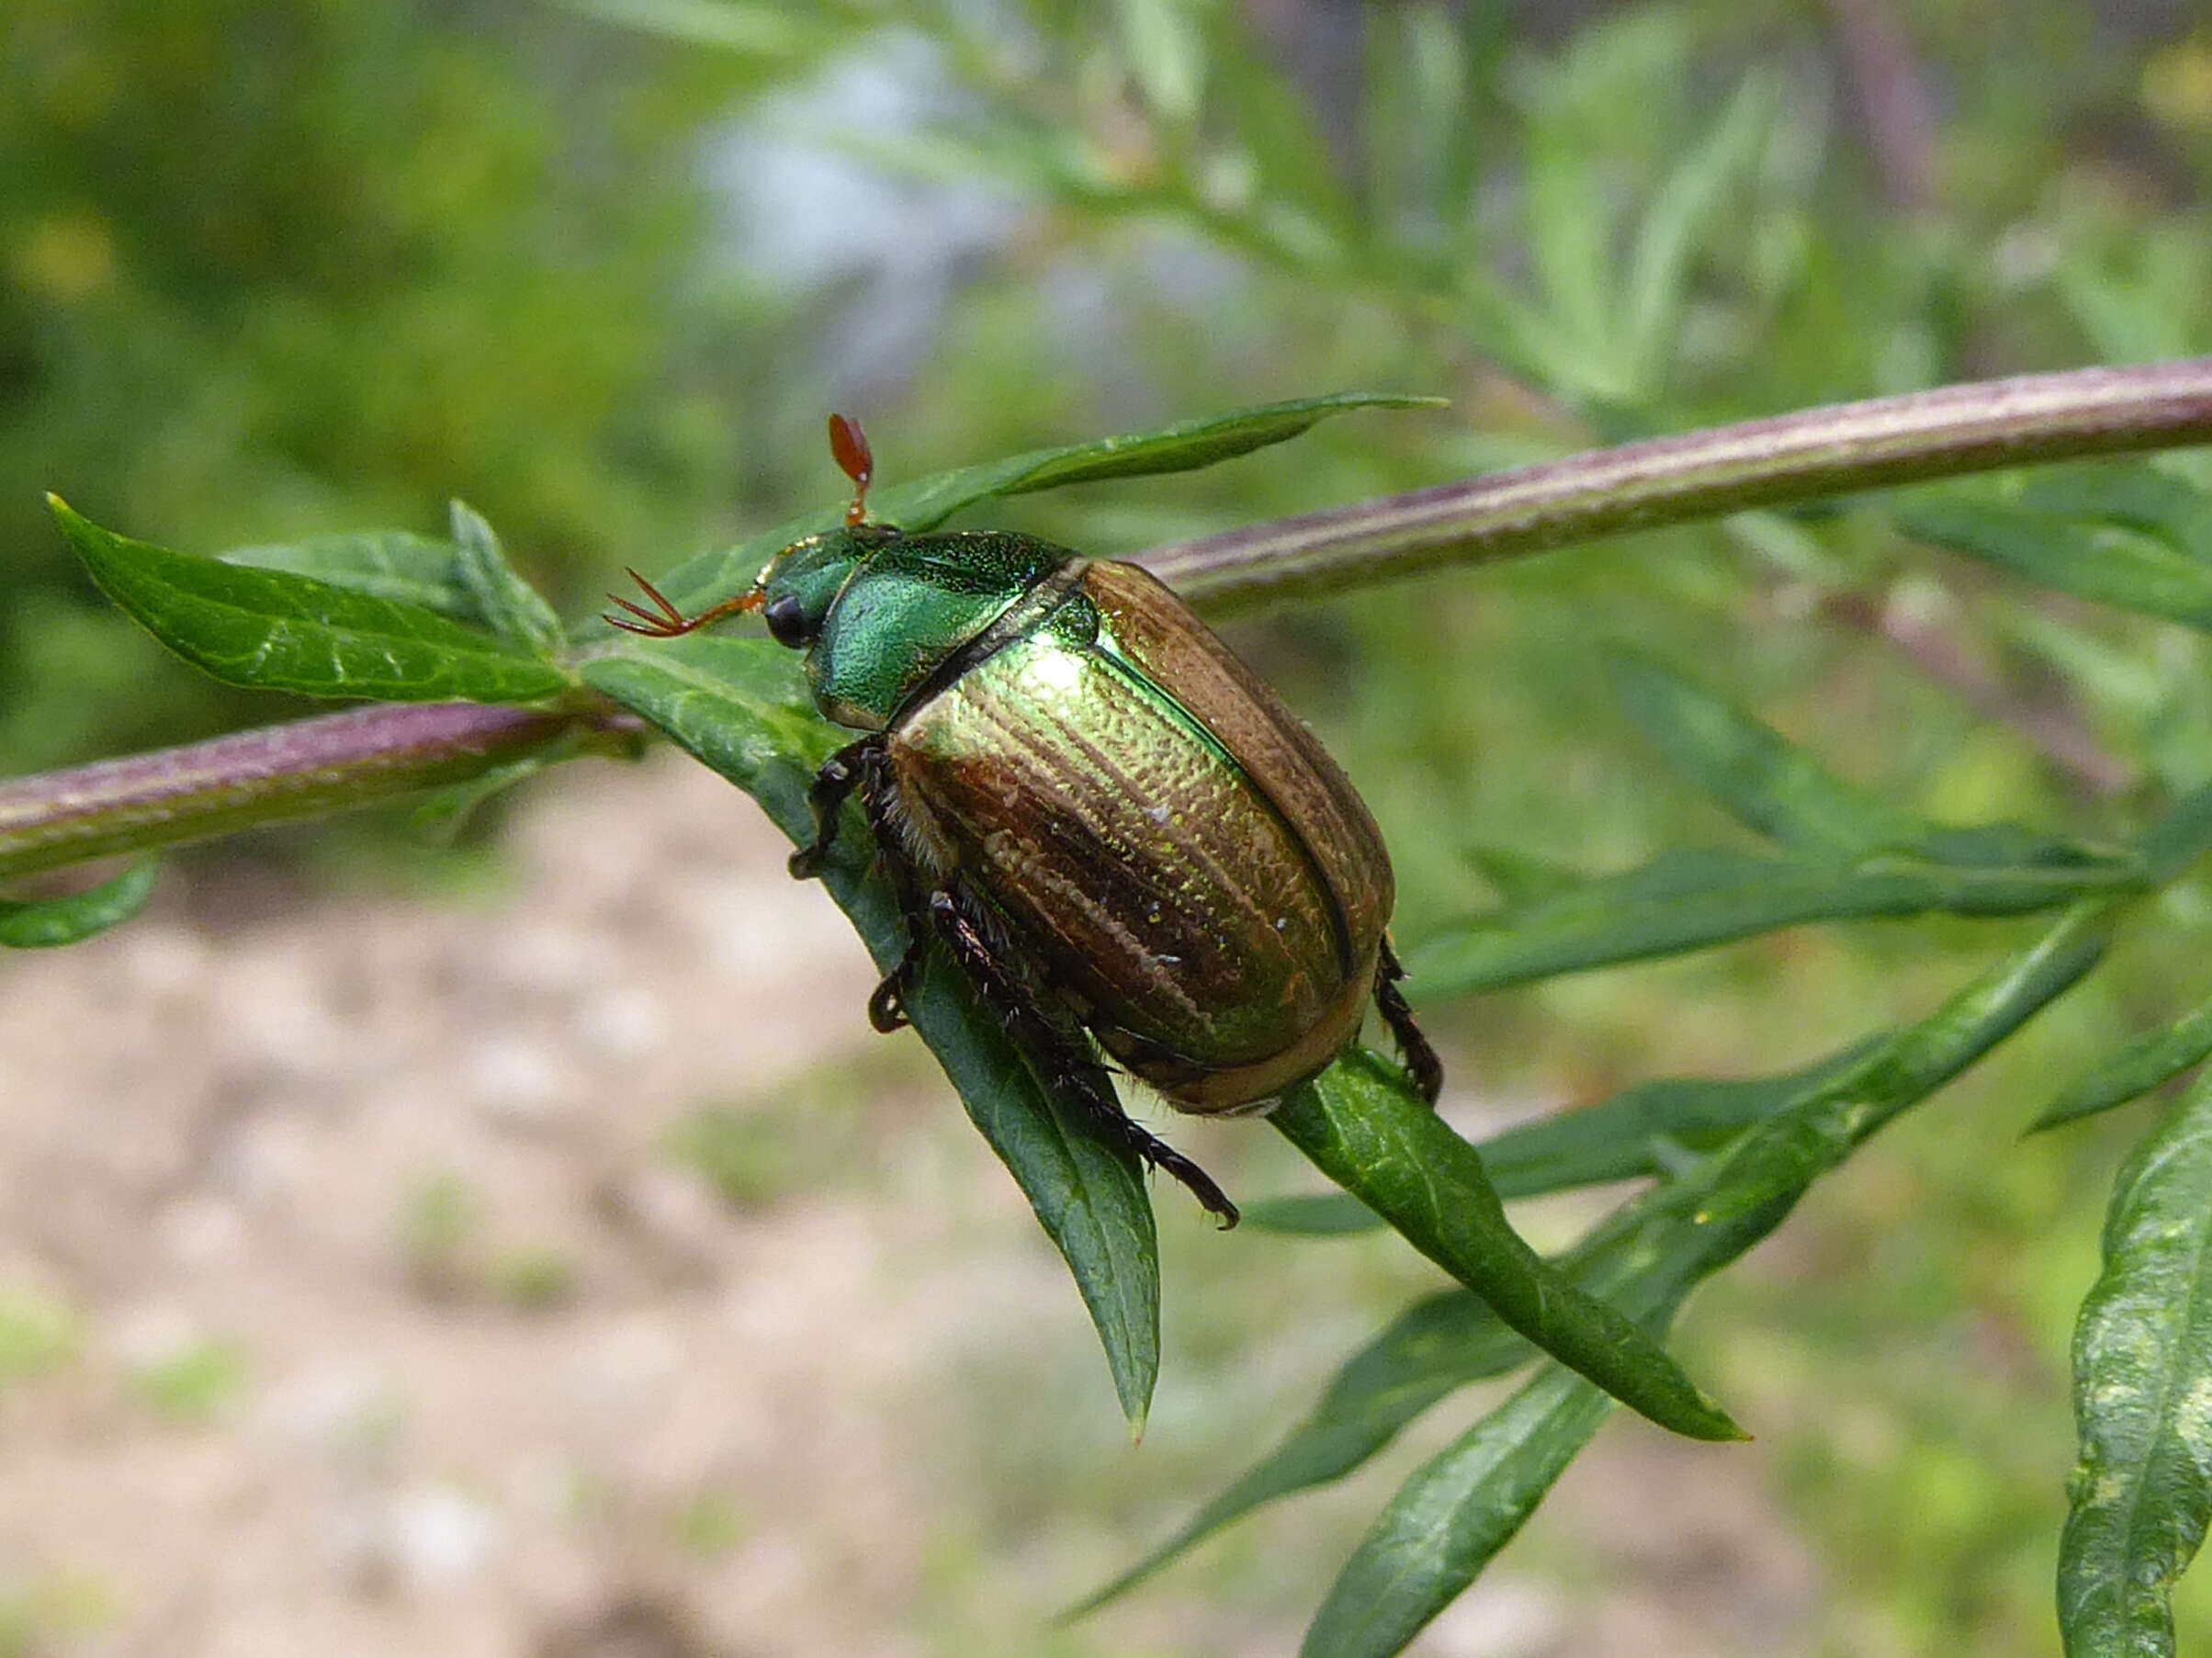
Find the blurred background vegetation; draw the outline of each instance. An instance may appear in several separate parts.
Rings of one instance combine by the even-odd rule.
[[[15,0],[0,55],[0,771],[28,771],[294,713],[201,682],[100,602],[70,563],[40,503],[47,488],[121,531],[195,550],[376,525],[438,532],[448,495],[468,498],[570,611],[587,606],[624,563],[649,570],[837,491],[819,434],[829,408],[864,417],[886,477],[1272,399],[1349,387],[1449,393],[1449,412],[1335,421],[1292,447],[1193,478],[1051,495],[1008,518],[1102,554],[1631,436],[1970,378],[2212,350],[2212,28],[2184,0],[1800,0],[1789,6],[1192,0],[895,6],[613,0],[569,10],[514,0]],[[1322,729],[1386,823],[1401,870],[1400,930],[1483,903],[1478,847],[1604,868],[1731,830],[1643,752],[1605,687],[1604,649],[1634,642],[1753,707],[1845,774],[1938,816],[2116,830],[2149,798],[2212,775],[2212,677],[2195,635],[2029,595],[1845,513],[1816,522],[1760,514],[1390,589],[1241,624],[1232,637]],[[1781,1502],[1830,1568],[1835,1652],[2015,1653],[2050,1648],[2048,1578],[2069,1440],[2063,1356],[2112,1165],[2140,1116],[2011,1145],[2050,1075],[2199,983],[2212,904],[2183,893],[2161,931],[1823,1191],[1755,1267],[1708,1293],[1687,1335],[1701,1370],[1771,1445]],[[1949,923],[1829,929],[1505,995],[1437,1018],[1460,1076],[1503,1101],[1586,1100],[1650,1075],[1778,1069],[1933,1002],[1988,953],[1995,930]],[[1224,1287],[1198,1303],[1261,1340],[1276,1303],[1236,1314]],[[2212,1632],[2212,1593],[2184,1588],[2184,1631]]]

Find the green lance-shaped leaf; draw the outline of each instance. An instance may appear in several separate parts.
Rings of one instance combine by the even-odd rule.
[[[1827,772],[1818,761],[1747,712],[1641,652],[1621,650],[1608,663],[1625,710],[1665,759],[1707,790],[1725,810],[1756,833],[1774,839],[1807,859],[1864,863],[1868,854],[1887,852],[1916,855],[1940,867],[2000,875],[2006,870],[2093,870],[2123,864],[2124,857],[2065,836],[2005,822],[1955,828],[1937,824]]]
[[[1578,1374],[1548,1365],[1508,1401],[1416,1472],[1388,1506],[1332,1585],[1300,1649],[1301,1658],[1385,1658],[1401,1651],[1504,1548],[1603,1422],[1614,1401]]]
[[[545,659],[555,659],[567,646],[566,633],[549,604],[512,566],[495,532],[483,517],[457,498],[448,506],[458,574],[491,631],[512,645]]]
[[[2200,1062],[2212,1049],[2212,1002],[2189,1011],[2165,1029],[2146,1032],[2098,1061],[2060,1092],[2030,1126],[2032,1133],[2127,1102]],[[2184,796],[2136,839],[2135,850],[2153,887],[2173,881],[2212,849],[2212,784]],[[2154,484],[2148,491],[2155,500],[2164,500],[2164,491]]]
[[[116,876],[83,893],[47,900],[0,900],[0,947],[21,949],[60,946],[83,941],[131,918],[142,908],[153,891],[158,865],[151,857],[139,861]]]
[[[1558,1259],[1557,1269],[1657,1333],[1697,1284],[1738,1258],[1778,1225],[1808,1186],[1892,1118],[1960,1073],[2086,974],[2102,953],[2104,917],[2100,907],[2082,906],[1911,1027],[1860,1042],[1792,1075],[1796,1087],[1776,1100],[1734,1144],[1686,1167],[1608,1220]],[[1470,1292],[1419,1302],[1337,1374],[1320,1404],[1270,1453],[1151,1556],[1085,1604],[1086,1609],[1122,1591],[1258,1504],[1349,1473],[1444,1394],[1518,1366],[1535,1350]],[[1433,1607],[1448,1604],[1483,1562],[1440,1546],[1435,1557],[1453,1569],[1423,1591]],[[1739,1100],[1756,1100],[1756,1083],[1727,1084]]]
[[[2200,486],[2147,461],[2106,461],[2041,468],[1992,480],[1983,487],[2016,492],[2017,502],[2026,509],[2080,522],[2117,525],[2137,530],[2212,567],[2212,500]]]
[[[1642,220],[1623,280],[1616,332],[1622,378],[1647,397],[1657,393],[1676,355],[1696,262],[1722,231],[1722,211],[1737,185],[1755,172],[1781,105],[1781,89],[1772,73],[1748,73],[1710,130],[1671,171]]]
[[[1482,1143],[1479,1150],[1502,1197],[1520,1198],[1608,1181],[1676,1173],[1696,1156],[1722,1147],[1744,1130],[1806,1099],[1861,1064],[1885,1038],[1879,1036],[1860,1040],[1790,1072],[1744,1079],[1659,1078],[1638,1084],[1596,1103],[1517,1125]]]
[[[1199,469],[1297,436],[1328,415],[1363,408],[1404,409],[1440,406],[1444,400],[1430,397],[1351,392],[1265,405],[1176,424],[1151,433],[1113,436],[1039,450],[883,488],[868,497],[870,518],[917,532],[936,528],[955,514],[993,499],[1099,480]],[[687,615],[744,590],[773,555],[802,536],[828,530],[843,522],[841,509],[826,508],[796,518],[731,548],[713,550],[688,560],[655,586]]]
[[[1503,1324],[1488,1304],[1468,1291],[1455,1288],[1433,1293],[1417,1301],[1341,1368],[1314,1409],[1271,1454],[1204,1506],[1173,1536],[1135,1565],[1068,1611],[1071,1619],[1123,1595],[1202,1540],[1250,1510],[1285,1495],[1340,1478],[1357,1469],[1428,1407],[1462,1386],[1505,1373],[1527,1362],[1533,1350],[1526,1339]]]
[[[1140,1168],[1085,1130],[1078,1109],[1047,1093],[954,967],[932,953],[920,981],[901,1000],[915,1028],[943,1066],[972,1119],[1016,1179],[1072,1271],[1104,1347],[1119,1398],[1133,1427],[1141,1430],[1157,1373],[1159,1288],[1154,1218]],[[585,682],[652,722],[692,754],[754,796],[795,845],[812,842],[814,827],[805,794],[816,769],[841,739],[807,703],[787,651],[763,639],[691,637],[646,648],[620,648],[584,667]],[[902,956],[907,941],[897,906],[861,836],[846,836],[824,871],[824,883],[886,971]]]
[[[1919,1027],[1862,1039],[1789,1074],[1734,1081],[1656,1079],[1589,1107],[1509,1131],[1481,1146],[1486,1163],[1497,1152],[1501,1194],[1523,1195],[1576,1183],[1568,1176],[1628,1169],[1660,1131],[1695,1167],[1650,1168],[1700,1181],[1718,1165],[1691,1158],[1691,1148],[1721,1147],[1744,1129],[1788,1113],[1821,1109],[1879,1074],[1911,1088],[1933,1088],[1943,1074],[1935,1060],[1960,1066],[2062,987],[2047,974],[2017,982],[2010,964],[1994,1004],[1969,994]],[[1153,1553],[1076,1609],[1085,1611],[1122,1593],[1254,1506],[1351,1472],[1431,1404],[1464,1385],[1507,1373],[1537,1350],[1473,1292],[1453,1290],[1419,1301],[1340,1370],[1315,1408],[1276,1449]],[[1644,1319],[1663,1320],[1699,1278],[1735,1257],[1687,1257],[1676,1238],[1693,1202],[1679,1197],[1653,1201],[1648,1215],[1631,1212],[1577,1244],[1556,1262],[1560,1270]],[[1380,1219],[1347,1195],[1341,1205],[1380,1225]],[[1246,1206],[1247,1224],[1270,1212],[1263,1202]],[[1947,1033],[1937,1050],[1922,1047],[1937,1030]],[[1958,1022],[1961,1005],[1973,1009],[1969,1024]],[[2086,965],[2069,959],[2070,974]]]
[[[1839,1165],[1881,1126],[1954,1077],[2079,979],[2100,958],[2110,907],[2083,904],[1916,1025],[1903,1031],[1681,1179],[1663,1184],[1577,1245],[1563,1266],[1584,1276],[1654,1334],[1663,1333],[1688,1291],[1773,1233],[1816,1178]],[[1385,1658],[1460,1594],[1510,1537],[1596,1428],[1610,1404],[1583,1381],[1549,1369],[1416,1475],[1392,1502],[1330,1593],[1304,1651],[1333,1658]]]
[[[1862,1039],[1791,1072],[1747,1079],[1662,1078],[1631,1087],[1604,1100],[1517,1126],[1477,1145],[1499,1197],[1525,1197],[1625,1178],[1675,1175],[1757,1122],[1795,1108],[1862,1066],[1896,1037],[1887,1033]],[[1139,1571],[1149,1570],[1258,1502],[1349,1471],[1412,1418],[1402,1408],[1417,1398],[1421,1404],[1467,1381],[1499,1373],[1525,1360],[1531,1349],[1471,1296],[1449,1291],[1440,1306],[1420,1320],[1418,1339],[1401,1337],[1394,1326],[1341,1372],[1322,1403],[1277,1453],[1215,1503]],[[1382,1219],[1348,1193],[1247,1202],[1245,1224],[1306,1235],[1338,1235],[1382,1227]],[[1338,1465],[1349,1419],[1374,1437],[1351,1461]],[[1579,1251],[1560,1263],[1579,1278],[1589,1264]]]
[[[1408,994],[1421,1003],[1617,964],[1677,953],[1807,922],[1947,913],[1989,919],[2057,908],[2085,897],[2145,888],[2153,881],[2155,850],[2109,851],[2016,824],[1940,827],[1836,779],[1760,722],[1646,658],[1622,652],[1612,667],[1624,705],[1657,747],[1745,825],[1790,847],[1796,855],[1777,857],[1716,848],[1675,849],[1638,869],[1562,885],[1554,872],[1532,884],[1509,868],[1505,889],[1518,901],[1418,941],[1407,950]]]
[[[1531,122],[1522,142],[1521,223],[1537,303],[1507,307],[1515,355],[1541,366],[1549,378],[1577,392],[1616,403],[1629,402],[1637,392],[1613,338],[1619,313],[1612,257],[1622,209],[1619,191],[1606,187],[1598,158],[1563,123],[1539,118]]]
[[[1527,906],[1576,890],[1589,878],[1585,872],[1559,860],[1520,849],[1479,843],[1466,848],[1465,859],[1509,908]]]
[[[380,598],[304,576],[186,555],[122,537],[92,524],[55,499],[51,502],[66,538],[105,592],[171,649],[225,682],[315,695],[409,702],[532,703],[558,696],[571,684],[562,670],[421,606]]]
[[[593,751],[599,740],[595,733],[571,732],[569,736],[426,795],[410,814],[410,825],[431,839],[449,844],[465,830],[490,802],[550,767]]]
[[[254,545],[229,549],[215,556],[222,562],[297,574],[371,596],[428,609],[471,626],[489,626],[489,620],[461,576],[459,549],[450,541],[398,531],[322,535],[287,544]]]
[[[2055,1127],[2131,1101],[2202,1062],[2212,1051],[2212,999],[2195,1007],[2166,1027],[2146,1032],[2099,1059],[2060,1090],[2031,1123],[2031,1132]]]
[[[1493,1186],[1502,1199],[1526,1198],[1584,1186],[1677,1172],[1697,1156],[1716,1149],[1751,1125],[1793,1104],[1865,1059],[1885,1037],[1868,1037],[1791,1072],[1744,1079],[1659,1078],[1638,1084],[1599,1101],[1535,1119],[1477,1143]],[[1338,1235],[1380,1228],[1382,1219],[1347,1193],[1259,1201],[1244,1206],[1244,1223],[1266,1230],[1307,1235]]]
[[[2212,784],[2207,784],[2179,799],[2136,839],[2135,847],[2154,885],[2172,881],[2212,849]]]
[[[1879,850],[1849,861],[1771,858],[1719,848],[1673,850],[1640,869],[1587,881],[1577,888],[1441,930],[1406,949],[1407,993],[1417,1005],[1574,972],[1687,952],[1808,922],[1941,913],[1989,919],[2054,908],[2091,896],[2140,890],[2149,874],[2140,856],[2071,849],[2046,863],[2053,843],[2033,832],[1993,827],[1948,832],[1924,849]]]
[[[2104,1235],[2104,1269],[2082,1306],[2073,1344],[2074,1393],[2081,1453],[2061,1540],[2058,1579],[2060,1623],[2069,1658],[2167,1658],[2175,1652],[2170,1590],[2202,1543],[2212,1506],[2212,1080],[2201,1080],[2139,1146],[2116,1181]]]
[[[2150,526],[2138,513],[2105,518],[2110,501],[2092,502],[2094,511],[2080,513],[2081,502],[2049,494],[2025,503],[2006,500],[1989,489],[1957,490],[1905,505],[1897,514],[1898,526],[1908,536],[1981,559],[2039,585],[2203,629],[2212,629],[2212,566],[2200,545],[2185,545],[2163,525]]]
[[[1294,1194],[1245,1201],[1240,1204],[1243,1226],[1286,1235],[1323,1238],[1361,1235],[1383,1228],[1387,1224],[1348,1192]]]
[[[1755,1124],[1868,1093],[1874,1080],[1887,1078],[1891,1090],[1932,1089],[2086,970],[2087,960],[2069,954],[2058,977],[2046,971],[2022,979],[2014,963],[1998,978],[2003,993],[1994,998],[1969,994],[1919,1027],[1863,1039],[1789,1074],[1732,1081],[1667,1078],[1639,1085],[1604,1101],[1507,1131],[1479,1147],[1501,1196],[1531,1195],[1592,1180],[1687,1171],[1652,1149],[1665,1145],[1676,1160],[1717,1148]],[[1207,1507],[1169,1543],[1090,1603],[1114,1594],[1258,1503],[1350,1472],[1434,1400],[1465,1383],[1502,1373],[1525,1360],[1532,1349],[1472,1295],[1450,1292],[1419,1303],[1339,1373],[1318,1407],[1272,1455]],[[1616,1226],[1585,1241],[1558,1263],[1580,1283],[1618,1258],[1655,1259],[1649,1239]],[[1613,1271],[1607,1293],[1631,1306],[1663,1308],[1676,1291],[1665,1275]],[[1312,1231],[1352,1217],[1322,1212],[1316,1207]],[[1269,1217],[1269,1203],[1247,1205],[1247,1224]],[[1365,1207],[1346,1197],[1340,1206],[1382,1224]]]
[[[1608,665],[1621,705],[1646,737],[1668,761],[1711,794],[1718,803],[1750,829],[1802,852],[1848,854],[1874,848],[1914,846],[1934,833],[1936,826],[1868,791],[1837,778],[1768,726],[1644,653],[1623,649],[1611,654]]]
[[[1444,407],[1448,400],[1433,396],[1364,392],[1347,392],[1282,401],[1188,421],[1146,434],[1110,437],[1036,451],[927,479],[912,487],[912,495],[888,491],[886,498],[919,525],[933,527],[956,513],[987,500],[1107,479],[1157,475],[1203,468],[1299,436],[1325,417],[1360,409],[1417,409]]]
[[[1430,1406],[1468,1384],[1504,1376],[1539,1355],[1535,1348],[1473,1291],[1454,1288],[1418,1300],[1340,1369],[1317,1404],[1266,1458],[1205,1506],[1165,1544],[1066,1614],[1077,1617],[1127,1591],[1205,1538],[1264,1503],[1344,1477],[1359,1468]],[[1648,1329],[1663,1329],[1690,1286],[1679,1273],[1653,1272],[1651,1241],[1634,1227],[1609,1226],[1589,1235],[1558,1259],[1558,1268],[1580,1284],[1618,1300]]]
[[[1815,1178],[1842,1162],[1879,1127],[1961,1073],[2101,960],[2117,905],[2090,901],[2072,908],[2031,945],[1954,996],[1932,1017],[1904,1030],[1789,1111],[1768,1120],[1723,1154],[1698,1203],[1697,1224],[1706,1230],[1708,1249],[1774,1202],[1793,1203]]]
[[[1692,1383],[1668,1354],[1618,1310],[1585,1292],[1548,1265],[1512,1230],[1473,1147],[1411,1093],[1402,1078],[1373,1055],[1355,1050],[1314,1081],[1293,1090],[1269,1120],[1327,1176],[1381,1214],[1409,1242],[1482,1296],[1507,1324],[1652,1420],[1690,1437],[1715,1440],[1744,1438],[1742,1430]]]

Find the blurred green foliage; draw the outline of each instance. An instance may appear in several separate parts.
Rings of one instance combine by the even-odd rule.
[[[44,1374],[68,1361],[76,1353],[81,1338],[78,1315],[68,1304],[27,1285],[0,1283],[0,1390]]]
[[[177,671],[73,573],[39,504],[46,489],[206,549],[373,522],[443,530],[443,500],[465,491],[514,535],[535,570],[571,597],[608,561],[688,541],[735,468],[727,392],[704,373],[728,339],[713,311],[683,305],[703,217],[694,165],[702,125],[736,96],[725,73],[703,73],[651,42],[626,41],[532,5],[389,5],[380,0],[205,0],[152,8],[129,0],[29,0],[11,7],[0,78],[0,573],[9,600],[0,654],[0,768],[16,771],[276,713]]]
[[[0,769],[24,770],[272,714],[172,664],[74,577],[37,502],[52,487],[101,522],[197,549],[379,524],[437,532],[449,494],[479,504],[525,566],[573,604],[613,565],[658,566],[833,488],[818,432],[833,398],[868,417],[886,477],[1338,384],[1450,392],[1452,414],[1338,423],[1284,453],[1185,479],[1020,502],[1013,522],[1105,553],[1617,438],[1970,377],[2212,348],[2212,33],[2186,16],[2042,0],[1765,7],[1719,0],[1558,11],[1476,1],[1368,7],[916,4],[888,21],[855,5],[605,5],[641,30],[518,4],[17,0],[0,75]],[[1744,516],[1246,623],[1235,642],[1312,714],[1392,833],[1405,929],[1463,904],[1484,848],[1620,869],[1680,843],[1745,844],[1710,805],[1660,775],[1601,672],[1621,641],[1683,666],[1881,795],[1947,820],[2019,819],[2104,838],[2212,771],[2212,660],[2194,633],[2048,599],[1847,514]],[[1688,1338],[1712,1347],[1723,1393],[1772,1424],[1774,1484],[1839,1585],[1823,1650],[2013,1652],[2047,1649],[2049,1542],[2067,1456],[2064,1348],[2125,1120],[2009,1147],[2056,1077],[2202,990],[2212,897],[2195,885],[2162,899],[2161,924],[1935,1111],[1908,1121],[1800,1215],[1772,1258],[1708,1291]],[[1499,1096],[1587,1100],[1653,1074],[1776,1070],[1934,1002],[1988,945],[1986,929],[1868,923],[1498,994],[1442,1021],[1461,1071]],[[741,1203],[769,1201],[816,1157],[769,1128],[704,1115],[678,1147]],[[778,264],[795,227],[717,211],[794,156],[876,192],[818,196],[815,262]],[[426,1198],[407,1248],[434,1275],[469,1228]],[[1931,623],[1970,671],[1947,674],[1900,620]],[[2184,1636],[2212,1628],[2202,1576],[2182,1589]]]
[[[196,1425],[212,1421],[234,1403],[248,1384],[248,1355],[240,1345],[224,1337],[198,1337],[134,1367],[128,1380],[131,1393],[152,1413],[169,1422]]]

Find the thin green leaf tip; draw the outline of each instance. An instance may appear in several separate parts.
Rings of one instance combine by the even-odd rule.
[[[96,583],[114,603],[175,654],[223,682],[304,694],[387,701],[519,704],[548,701],[570,691],[573,682],[564,667],[421,604],[375,595],[305,574],[188,554],[121,536],[79,516],[57,497],[49,496],[60,531]]]
[[[116,876],[86,891],[64,897],[38,900],[0,900],[0,948],[19,949],[59,947],[81,942],[134,917],[149,900],[155,884],[158,865],[152,857],[141,859]]]

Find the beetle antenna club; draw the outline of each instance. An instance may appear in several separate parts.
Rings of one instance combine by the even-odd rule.
[[[865,522],[865,497],[874,474],[873,454],[859,422],[835,412],[830,414],[828,423],[830,448],[836,463],[855,486],[855,494],[846,512],[845,522],[848,527],[856,527]]]
[[[650,609],[613,592],[606,595],[626,615],[603,612],[602,619],[617,629],[645,637],[672,638],[689,634],[713,622],[760,609],[764,595],[757,586],[689,618],[634,568],[627,572],[650,603]]]
[[[721,619],[761,610],[766,595],[761,583],[690,618],[634,568],[626,570],[649,603],[649,607],[614,592],[607,595],[617,610],[603,613],[602,619],[618,630],[650,638],[674,638],[693,632]],[[833,459],[854,485],[854,495],[844,514],[848,529],[865,524],[865,498],[875,472],[872,451],[859,422],[838,413],[829,415],[829,435]]]

